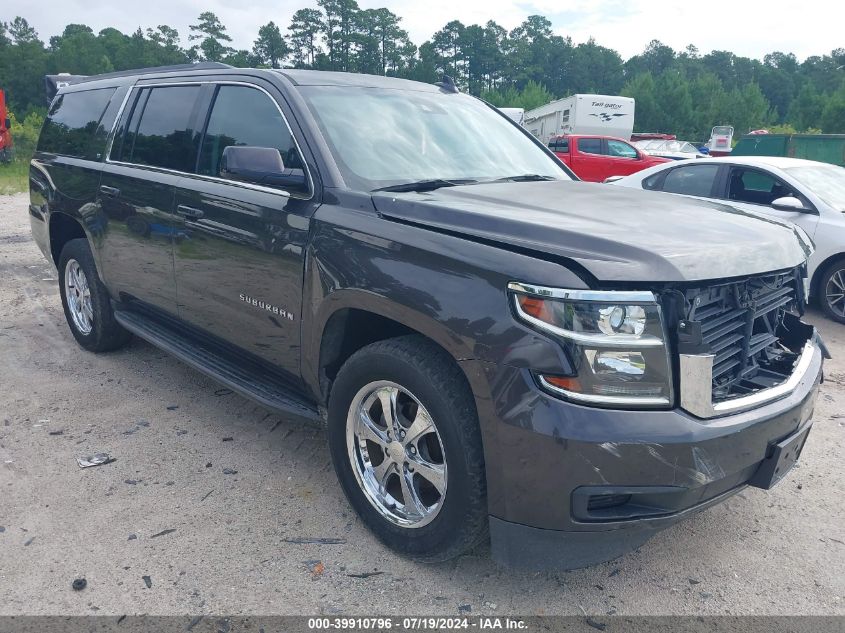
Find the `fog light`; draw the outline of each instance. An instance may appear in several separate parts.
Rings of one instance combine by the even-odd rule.
[[[605,494],[601,495],[592,495],[589,497],[587,510],[590,511],[605,509],[624,505],[630,502],[632,497],[630,494]]]

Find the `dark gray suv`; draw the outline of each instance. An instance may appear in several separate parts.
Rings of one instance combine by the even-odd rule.
[[[813,245],[798,229],[724,206],[579,182],[550,151],[488,104],[458,92],[448,79],[437,86],[375,76],[290,70],[245,70],[208,64],[77,79],[54,97],[31,167],[31,225],[36,242],[59,271],[62,301],[71,332],[84,349],[99,353],[121,347],[134,333],[276,412],[324,423],[339,482],[362,520],[392,549],[421,560],[445,560],[467,550],[490,534],[495,558],[516,566],[571,568],[609,559],[639,545],[657,530],[751,485],[769,488],[796,462],[809,430],[825,350],[814,329],[799,320],[805,306],[806,258]]]

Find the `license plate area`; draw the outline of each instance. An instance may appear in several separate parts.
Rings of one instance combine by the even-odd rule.
[[[770,489],[780,482],[783,478],[793,467],[799,458],[811,428],[811,424],[806,424],[793,434],[777,443],[773,444],[771,455],[763,461],[749,482],[749,485],[765,489]]]

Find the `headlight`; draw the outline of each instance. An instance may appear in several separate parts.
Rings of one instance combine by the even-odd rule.
[[[537,375],[540,384],[550,391],[580,403],[620,407],[654,408],[672,406],[672,377],[660,307],[653,293],[647,292],[569,290],[537,287],[511,281],[508,288],[512,293],[515,311],[520,320],[559,339],[569,355],[575,370],[571,375]]]

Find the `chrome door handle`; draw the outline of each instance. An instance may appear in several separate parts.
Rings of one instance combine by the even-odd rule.
[[[107,197],[115,198],[120,195],[120,189],[113,187],[102,185],[98,188],[101,194]]]
[[[197,219],[201,218],[205,215],[203,211],[186,205],[177,205],[177,212],[180,216]]]

